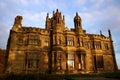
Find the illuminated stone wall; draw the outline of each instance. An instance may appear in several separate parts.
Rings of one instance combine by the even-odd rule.
[[[100,34],[90,34],[85,32],[87,31],[82,29],[82,20],[80,16],[76,12],[76,16],[74,18],[74,29],[68,29],[65,25],[65,18],[57,9],[56,12],[53,12],[53,16],[49,19],[49,13],[47,14],[46,19],[46,28],[44,29],[33,27],[28,27],[22,26],[22,16],[17,16],[15,19],[14,25],[10,31],[10,33],[8,41],[6,57],[6,68],[6,72],[23,73],[54,73],[58,74],[69,73],[81,73],[100,72],[112,72],[116,70],[117,70],[117,65],[116,63],[114,50],[112,40],[112,36],[110,30],[108,30],[109,35],[108,37],[104,36],[100,31]]]

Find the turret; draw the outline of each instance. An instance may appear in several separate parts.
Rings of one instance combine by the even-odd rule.
[[[55,24],[61,24],[62,20],[61,11],[60,13],[58,9],[57,8],[56,13],[53,14],[53,19],[55,20]]]
[[[108,32],[110,40],[111,51],[113,56],[114,66],[114,70],[117,71],[118,69],[118,68],[115,57],[114,45],[113,44],[112,35],[110,29],[108,29]]]
[[[109,28],[108,31],[109,37],[111,37],[111,32]]]
[[[22,16],[16,16],[12,30],[14,31],[18,31],[18,29],[22,27]]]
[[[111,43],[112,41],[112,36],[111,31],[112,30],[108,29],[108,33]]]
[[[83,34],[82,26],[82,22],[81,18],[76,11],[76,16],[74,18],[74,23],[75,31],[80,34]]]
[[[46,29],[50,29],[51,27],[51,22],[49,17],[49,13],[47,13],[46,20],[46,25],[45,23]]]
[[[65,16],[63,14],[63,23],[65,26]]]
[[[80,17],[76,11],[76,16],[74,18],[74,24],[75,28],[80,27],[82,27],[81,22],[82,22]]]
[[[63,30],[65,26],[65,17],[63,15],[63,18],[61,12],[59,12],[58,8],[55,13],[53,10],[53,14],[52,18],[49,18],[49,14],[47,14],[46,19],[46,29],[52,29],[56,32],[60,32],[63,31]]]

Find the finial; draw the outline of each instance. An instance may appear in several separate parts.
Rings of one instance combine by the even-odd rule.
[[[53,15],[55,13],[53,10]]]
[[[49,13],[47,13],[47,17],[49,17]]]
[[[64,14],[63,16],[63,20],[65,20]]]
[[[78,16],[78,12],[76,12],[76,16]]]
[[[55,11],[58,12],[58,9]]]
[[[108,30],[109,38],[111,36],[111,32],[109,28]]]
[[[46,20],[50,19],[49,18],[49,13],[47,13]]]
[[[102,31],[100,29],[100,35],[102,35]]]

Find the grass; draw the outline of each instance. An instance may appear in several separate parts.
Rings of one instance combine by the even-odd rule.
[[[95,74],[96,73],[92,74],[16,74],[10,73],[12,74],[7,74],[1,77],[0,80],[63,80],[64,79],[69,80],[73,79],[72,80],[76,78],[102,78],[100,77],[107,78],[115,78],[120,79],[120,72],[116,73],[109,73]]]

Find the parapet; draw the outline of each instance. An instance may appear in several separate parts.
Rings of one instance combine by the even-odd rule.
[[[49,34],[49,30],[44,29],[35,27],[29,27],[23,26],[20,30],[19,28],[19,32],[26,33],[34,33],[45,34]]]
[[[103,36],[105,35],[93,34],[85,34],[92,38],[96,38],[100,39],[109,40],[109,37]]]

